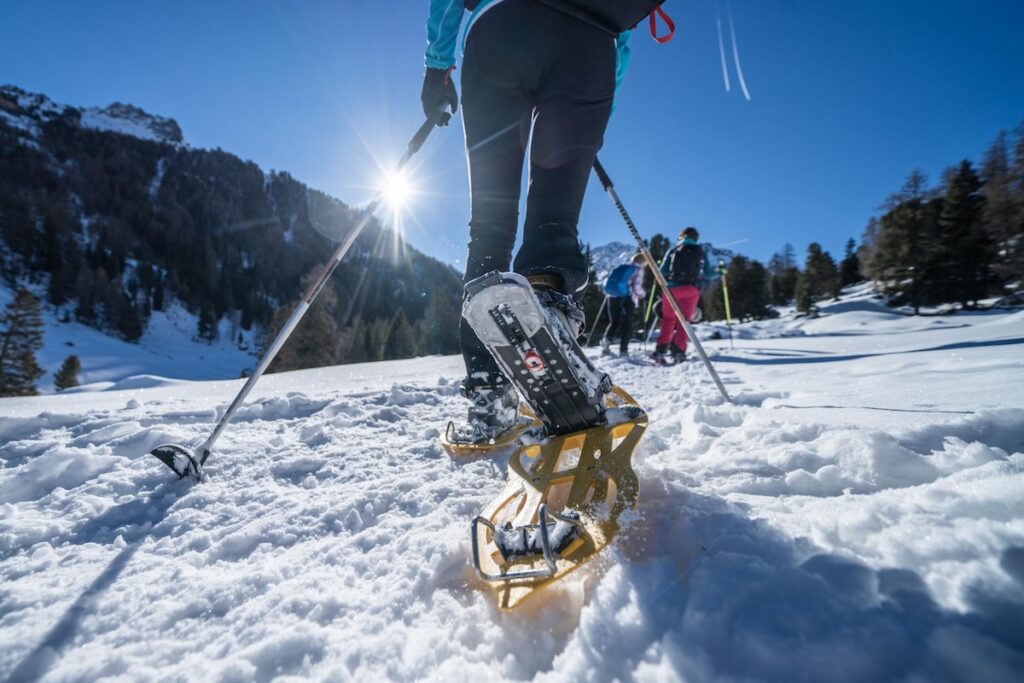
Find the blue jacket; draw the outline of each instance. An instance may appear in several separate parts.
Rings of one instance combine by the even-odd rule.
[[[463,0],[430,0],[430,6],[427,27],[427,47],[424,64],[427,68],[446,69],[455,66],[455,47],[465,8]],[[616,81],[616,93],[628,67],[630,59],[630,50],[628,44],[631,33],[627,31],[619,35],[616,40],[617,54]],[[474,21],[486,7],[503,0],[481,0],[471,15],[467,27],[472,26]],[[464,49],[468,27],[462,39],[462,48]]]

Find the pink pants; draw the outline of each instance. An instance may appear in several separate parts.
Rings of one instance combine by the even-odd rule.
[[[668,344],[671,340],[681,350],[685,351],[687,347],[688,337],[682,325],[677,320],[673,310],[667,298],[663,296],[661,307],[662,319],[657,344]],[[670,291],[678,304],[681,311],[688,321],[692,320],[700,297],[700,290],[693,285],[670,286]]]

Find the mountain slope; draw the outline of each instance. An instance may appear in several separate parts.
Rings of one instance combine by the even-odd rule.
[[[195,336],[206,342],[224,341],[252,349],[252,339],[271,324],[276,310],[292,306],[311,277],[336,246],[322,232],[344,237],[361,212],[308,188],[284,172],[268,172],[221,150],[198,150],[184,144],[177,123],[121,103],[102,109],[78,109],[8,86],[0,89],[0,272],[9,286],[29,284],[42,293],[56,314],[134,343],[145,336],[153,313],[169,310],[177,303],[196,318]],[[424,353],[453,352],[461,283],[454,270],[404,244],[400,236],[372,220],[330,282],[331,293],[313,313],[330,320],[337,348],[329,350],[330,362],[376,359],[400,307],[414,328],[414,335]],[[311,206],[321,211],[328,206],[331,225],[313,224]],[[223,326],[243,334],[227,340],[217,340]]]
[[[650,411],[651,426],[634,460],[642,492],[637,513],[606,555],[512,615],[501,614],[468,565],[468,522],[503,485],[502,459],[452,462],[437,445],[439,428],[466,409],[456,387],[462,367],[455,356],[274,374],[261,382],[219,444],[203,485],[168,480],[168,470],[145,452],[163,442],[199,443],[240,381],[186,383],[163,388],[0,400],[0,570],[0,675],[85,680],[121,677],[228,681],[292,677],[321,680],[640,680],[863,681],[867,680],[1016,681],[1024,664],[1024,500],[1023,313],[978,312],[916,319],[879,309],[860,291],[813,319],[792,317],[738,326],[735,350],[722,340],[707,342],[736,404],[724,404],[698,362],[664,369],[596,359]]]

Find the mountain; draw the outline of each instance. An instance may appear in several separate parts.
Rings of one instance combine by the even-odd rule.
[[[178,326],[190,316],[196,322],[192,334],[200,344],[229,343],[251,354],[275,324],[275,313],[292,307],[308,282],[336,246],[315,228],[311,216],[330,215],[331,226],[318,225],[338,237],[350,229],[361,212],[309,188],[284,172],[268,172],[225,151],[196,149],[186,144],[177,122],[119,102],[104,108],[80,108],[56,103],[44,96],[8,86],[0,88],[0,273],[8,288],[26,286],[44,296],[54,318],[85,325],[132,343],[144,343],[156,312],[176,311]],[[303,335],[319,332],[317,360],[285,350],[288,367],[379,359],[390,334],[410,335],[395,325],[412,325],[417,349],[403,348],[403,353],[454,353],[461,282],[456,271],[404,244],[400,236],[373,220],[336,271],[325,294],[296,332],[296,344]]]
[[[95,107],[81,108],[56,103],[44,95],[26,92],[14,86],[0,87],[0,120],[26,133],[25,138],[38,145],[42,126],[57,119],[64,118],[75,121],[83,128],[117,133],[141,139],[171,144],[184,144],[183,134],[177,122],[172,119],[150,114],[135,106],[121,103],[114,103],[104,108]]]

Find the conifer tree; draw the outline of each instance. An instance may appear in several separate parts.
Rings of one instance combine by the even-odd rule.
[[[26,289],[19,289],[14,298],[6,307],[0,318],[0,396],[25,396],[38,394],[35,382],[46,373],[37,363],[35,353],[43,347],[43,326],[39,301]]]
[[[779,306],[784,306],[794,299],[796,287],[800,272],[795,261],[795,253],[792,245],[787,243],[780,252],[773,255],[768,264],[768,297],[771,304]]]
[[[79,358],[75,355],[69,355],[65,360],[55,375],[54,384],[56,390],[61,391],[65,389],[75,387],[79,385],[78,374],[81,370],[81,364]]]
[[[892,298],[893,303],[906,303],[913,307],[915,314],[919,313],[920,307],[931,302],[928,296],[929,274],[929,257],[926,246],[934,241],[942,200],[930,197],[926,185],[926,178],[918,169],[911,173],[900,192],[890,197],[886,205],[887,211],[880,219],[877,247],[870,266],[872,274],[879,282],[883,292]]]
[[[430,293],[423,324],[423,334],[421,348],[425,353],[444,354],[457,353],[459,348],[459,333],[460,315],[458,307],[458,299],[441,289],[436,289]]]
[[[981,192],[982,184],[969,161],[964,160],[948,174],[947,185],[937,223],[937,229],[929,243],[929,299],[940,302],[960,301],[965,307],[984,296],[991,282],[990,267],[990,242],[981,224],[985,200]]]
[[[1006,133],[1001,131],[983,159],[980,172],[984,184],[983,193],[985,204],[982,216],[982,224],[987,235],[992,242],[993,272],[1001,279],[1012,284],[1024,277],[1024,160],[1016,159],[1012,169],[1007,147],[1008,143]],[[1018,145],[1017,156],[1024,154],[1024,146]],[[1015,179],[1015,171],[1022,175]],[[1024,138],[1024,126],[1020,133]]]
[[[845,246],[844,257],[840,264],[840,282],[841,286],[848,286],[860,282],[863,278],[860,271],[860,263],[856,248],[856,244],[853,238],[849,238]]]
[[[415,333],[403,309],[399,307],[396,311],[389,326],[383,352],[383,360],[407,358],[415,356],[417,351]]]

